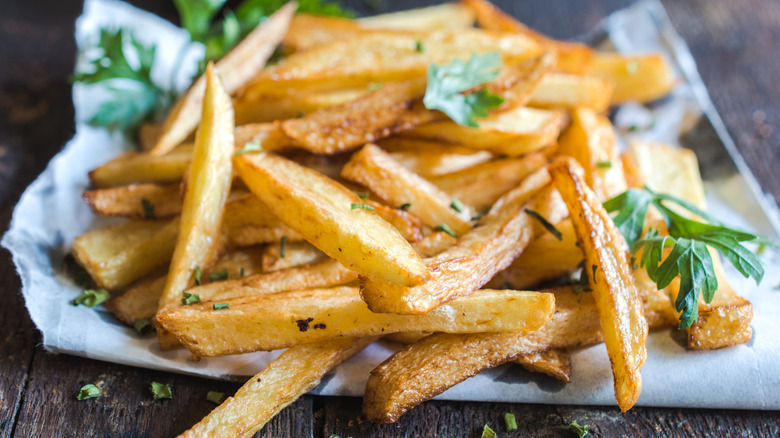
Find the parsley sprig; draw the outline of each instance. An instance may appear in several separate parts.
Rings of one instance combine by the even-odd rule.
[[[691,203],[670,195],[657,193],[646,189],[631,189],[605,202],[604,207],[610,212],[617,212],[614,221],[634,253],[641,251],[640,266],[645,268],[649,276],[657,285],[659,289],[667,287],[679,274],[681,287],[674,306],[680,314],[680,329],[688,328],[697,320],[699,294],[703,294],[705,302],[710,303],[718,286],[718,282],[708,247],[715,249],[727,259],[747,278],[752,278],[759,284],[765,272],[759,257],[743,246],[742,241],[759,243],[764,240],[758,235],[726,227],[713,217]],[[670,235],[661,235],[653,229],[642,235],[647,213],[651,205],[662,214]],[[675,204],[701,218],[705,222],[684,218],[666,204]],[[664,248],[672,249],[664,259]]]
[[[502,104],[504,99],[483,89],[473,93],[463,94],[468,90],[485,83],[493,81],[498,75],[502,64],[499,52],[483,54],[475,54],[465,63],[459,59],[454,59],[450,64],[442,65],[431,64],[427,72],[427,86],[423,102],[426,108],[443,112],[458,124],[473,127],[479,126],[473,117],[486,117],[489,110]]]

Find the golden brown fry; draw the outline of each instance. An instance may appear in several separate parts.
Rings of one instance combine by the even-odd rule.
[[[354,20],[337,17],[333,17],[303,13],[298,13],[293,16],[287,32],[282,41],[283,46],[286,52],[302,52],[317,46],[349,38],[358,38],[370,31],[362,27]]]
[[[131,222],[97,230],[90,231],[79,236],[73,241],[73,254],[76,260],[87,272],[99,287],[111,290],[120,289],[168,262],[173,254],[179,224],[175,220],[170,222]]]
[[[409,244],[398,231],[371,211],[361,208],[362,200],[354,193],[332,180],[310,169],[305,168],[293,162],[271,154],[247,154],[236,159],[237,170],[242,179],[258,198],[280,219],[329,256],[341,262],[347,267],[370,277],[394,284],[411,285],[418,284],[429,277],[428,269]]]
[[[558,144],[558,154],[574,157],[585,170],[585,180],[600,201],[605,201],[625,191],[627,187],[621,161],[619,157],[614,129],[608,118],[588,108],[578,108],[572,112],[572,123],[562,134]]]
[[[659,54],[639,55],[629,56],[613,53],[595,53],[587,70],[587,75],[612,80],[615,85],[611,101],[612,104],[619,104],[628,101],[648,102],[662,97],[668,94],[676,84],[674,73],[666,58]]]
[[[373,29],[388,29],[429,32],[435,30],[458,30],[472,28],[475,20],[474,13],[470,9],[455,3],[444,3],[444,4],[407,10],[360,18],[357,21],[361,27]]]
[[[163,124],[159,122],[148,121],[141,124],[138,130],[138,143],[142,151],[149,151],[155,146],[163,130]]]
[[[610,80],[596,77],[572,75],[556,73],[547,73],[533,92],[528,106],[540,108],[561,108],[574,109],[580,107],[585,107],[601,113],[608,109],[614,85]]]
[[[399,343],[405,345],[413,344],[417,342],[423,338],[428,336],[432,333],[426,332],[400,332],[398,333],[393,333],[383,336],[382,339],[391,342]]]
[[[413,246],[420,256],[425,258],[432,257],[438,254],[457,243],[457,239],[453,237],[445,232],[440,231],[432,233],[421,240],[412,244]]]
[[[88,190],[83,193],[83,198],[94,212],[106,216],[122,216],[137,219],[163,219],[170,218],[179,214],[181,209],[181,188],[179,184],[133,184],[133,185],[104,189]]]
[[[423,315],[404,315],[372,313],[362,300],[357,287],[339,287],[339,288],[299,291],[218,301],[230,307],[219,310],[212,309],[215,301],[171,308],[159,313],[157,319],[165,329],[175,334],[181,343],[197,356],[206,357],[282,348],[339,337],[372,336],[403,331],[429,331],[457,333],[534,330],[547,322],[556,309],[552,294],[533,292],[482,290],[471,295],[458,298]]]
[[[582,74],[589,65],[593,50],[585,44],[573,42],[559,41],[552,39],[529,28],[512,17],[504,13],[487,0],[461,0],[461,4],[473,10],[476,16],[477,23],[483,28],[488,30],[520,34],[529,37],[547,49],[556,51],[558,57],[556,71],[574,74]]]
[[[268,209],[266,205],[251,193],[241,196],[237,196],[226,204],[222,225],[222,231],[228,243],[237,246],[247,246],[262,243],[279,243],[284,236],[290,242],[303,240],[302,236],[284,224],[272,213]]]
[[[231,183],[231,159],[234,151],[233,114],[230,98],[224,89],[214,67],[210,63],[205,73],[206,81],[201,124],[197,132],[193,158],[183,202],[178,234],[165,288],[159,303],[160,309],[180,303],[182,293],[192,282],[196,267],[207,267],[215,257],[220,226]]]
[[[462,170],[444,175],[428,178],[433,184],[451,196],[474,208],[478,213],[488,209],[503,195],[516,186],[528,175],[547,164],[547,159],[543,154],[534,152],[519,158],[508,158],[491,161],[475,165]]]
[[[538,150],[554,143],[558,137],[567,120],[566,114],[562,112],[519,107],[511,110],[494,114],[485,119],[479,119],[479,128],[475,128],[459,125],[452,121],[444,121],[429,123],[408,131],[404,131],[401,135],[405,137],[427,139],[453,143],[502,155],[517,156]]]
[[[397,161],[412,172],[425,178],[452,173],[488,161],[493,158],[493,154],[486,151],[481,151],[457,145],[403,137],[393,136],[376,143],[385,150]]]
[[[345,179],[362,184],[390,204],[398,206],[409,203],[408,211],[418,217],[422,223],[432,228],[444,224],[456,234],[460,235],[471,229],[470,219],[475,213],[469,206],[455,203],[455,200],[429,182],[408,170],[376,145],[368,144],[355,154],[342,170],[341,175]]]
[[[417,242],[423,239],[420,220],[415,216],[405,211],[398,208],[392,208],[367,199],[366,203],[372,207],[374,212],[383,219],[396,228],[405,239],[410,242]]]
[[[430,280],[418,286],[410,287],[396,286],[361,277],[361,295],[371,309],[376,312],[386,312],[402,314],[420,314],[425,313],[450,300],[471,293],[486,283],[497,273],[509,265],[524,249],[534,237],[544,232],[541,224],[525,212],[525,208],[534,210],[554,224],[566,216],[566,209],[558,195],[549,185],[549,174],[544,169],[529,177],[517,188],[505,195],[480,222],[479,226],[460,237],[458,243],[434,257],[425,260],[432,274]]]
[[[257,432],[274,416],[302,395],[316,387],[325,374],[366,347],[375,338],[344,338],[292,347],[271,363],[261,372],[251,378],[237,392],[212,411],[197,424],[179,436],[183,438],[192,438],[209,436],[230,437],[251,437]]]
[[[632,407],[641,393],[642,381],[640,372],[647,356],[646,342],[648,330],[647,322],[644,317],[642,304],[631,269],[628,246],[601,203],[576,172],[575,164],[570,161],[560,161],[550,166],[550,173],[556,186],[569,209],[576,234],[585,258],[585,266],[599,315],[599,319],[613,371],[616,398],[621,411],[625,412]]]
[[[302,266],[321,262],[329,258],[314,246],[305,241],[297,242],[284,242],[283,244],[267,246],[263,251],[262,260],[262,271],[268,273],[294,267]]]
[[[345,104],[369,93],[369,88],[360,88],[310,93],[306,92],[300,93],[291,92],[283,96],[271,95],[260,96],[252,100],[248,100],[241,96],[234,99],[234,107],[236,115],[236,125],[243,125],[253,123],[264,123],[300,117],[322,108]]]
[[[134,152],[128,152],[116,158],[89,172],[90,184],[96,188],[103,188],[126,185],[136,183],[171,183],[180,182],[191,160],[193,145],[181,145],[169,153],[163,156],[153,156],[148,153]]]
[[[221,81],[227,94],[231,94],[244,85],[263,69],[266,62],[286,33],[296,7],[295,2],[290,2],[261,23],[240,42],[217,62],[216,66],[221,73]],[[176,103],[166,118],[162,133],[155,147],[151,150],[152,155],[160,155],[168,152],[183,141],[201,122],[201,109],[206,99],[207,78],[204,74],[196,80],[187,92]]]
[[[557,309],[551,320],[538,330],[526,332],[503,333],[450,334],[440,333],[434,334],[404,348],[373,370],[367,384],[363,402],[363,415],[373,422],[390,423],[395,421],[408,410],[487,368],[492,368],[521,356],[535,353],[550,348],[568,348],[593,344],[601,341],[596,309],[591,294],[573,294],[570,287],[554,291]]]
[[[526,355],[523,355],[512,361],[521,366],[528,371],[542,373],[552,377],[560,381],[567,383],[571,383],[571,368],[570,355],[566,349],[558,348],[553,348]]]

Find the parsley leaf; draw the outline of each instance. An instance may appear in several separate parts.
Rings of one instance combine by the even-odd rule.
[[[80,401],[86,400],[92,398],[100,397],[102,394],[101,390],[94,384],[87,384],[82,387],[77,394],[76,399]]]
[[[214,303],[213,306],[213,310],[218,310],[229,309],[229,304],[227,303]]]
[[[764,268],[759,257],[744,247],[740,242],[761,241],[758,235],[725,227],[716,219],[691,203],[670,195],[657,193],[647,189],[631,189],[605,202],[604,206],[610,212],[618,212],[613,219],[634,253],[642,251],[640,266],[645,268],[649,276],[657,285],[659,289],[667,287],[675,277],[680,276],[680,288],[675,306],[680,315],[680,329],[688,328],[697,320],[699,293],[703,295],[705,302],[710,303],[718,286],[718,281],[713,268],[713,263],[708,247],[715,249],[727,259],[747,278],[753,278],[758,285],[764,276]],[[652,205],[661,213],[669,231],[669,236],[662,236],[655,230],[650,230],[641,238],[648,209]],[[705,222],[685,218],[665,204],[672,203],[702,218]],[[672,249],[664,259],[664,248]]]
[[[512,432],[517,430],[518,428],[515,415],[512,413],[508,412],[504,414],[505,425],[508,432]]]
[[[555,225],[550,222],[543,216],[539,213],[531,209],[525,208],[525,213],[537,220],[540,224],[558,240],[561,241],[563,238],[561,231],[556,228]]]
[[[351,210],[358,209],[365,209],[363,210],[373,211],[374,209],[373,207],[367,204],[363,203],[351,203]]]
[[[150,390],[155,400],[160,399],[172,399],[172,392],[170,384],[164,384],[156,382],[152,382],[150,385]]]
[[[225,400],[225,394],[221,392],[213,391],[209,391],[207,394],[206,399],[211,402],[219,405],[220,404]]]
[[[430,65],[427,74],[428,83],[423,101],[426,108],[443,112],[458,124],[473,127],[479,126],[473,117],[486,117],[489,110],[498,106],[503,103],[504,99],[484,89],[470,94],[462,94],[470,89],[493,80],[498,76],[502,64],[499,52],[483,54],[475,54],[465,63],[459,59],[453,60],[450,64],[442,65]]]
[[[86,289],[78,296],[71,301],[70,304],[75,306],[79,305],[83,305],[90,308],[100,304],[111,298],[110,294],[107,290],[103,289]]]
[[[133,325],[134,328],[139,334],[144,335],[150,332],[153,328],[152,324],[149,318],[142,318],[135,321]]]
[[[491,429],[487,424],[485,424],[481,436],[481,438],[497,438],[497,436],[496,432]]]
[[[434,231],[442,231],[449,235],[453,237],[457,237],[456,233],[446,224],[445,223],[441,223],[434,228]]]
[[[575,420],[570,423],[568,427],[570,431],[571,431],[578,435],[579,438],[582,438],[588,435],[590,427],[589,425],[579,425],[576,420]]]
[[[185,305],[200,303],[200,298],[198,294],[190,293],[183,291],[182,294],[182,303]]]

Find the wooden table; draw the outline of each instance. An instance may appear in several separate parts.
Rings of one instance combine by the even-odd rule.
[[[19,293],[20,285],[8,252],[0,251],[0,437],[99,436],[171,436],[186,430],[215,406],[204,398],[210,389],[232,394],[239,385],[47,353],[39,346],[40,336],[30,319]],[[465,402],[427,402],[402,418],[397,424],[378,427],[360,417],[361,400],[356,398],[305,396],[274,418],[258,436],[329,437],[332,433],[342,437],[477,436],[486,422],[502,433],[504,412],[516,414],[519,431],[501,436],[573,436],[565,428],[573,419],[592,426],[602,436],[780,436],[780,412],[755,412],[727,410],[636,408],[623,415],[614,407],[584,407]],[[81,11],[81,2],[74,0],[3,1],[0,25],[0,231],[6,229],[19,195],[74,133],[71,90],[66,78],[72,72],[75,53],[72,24]],[[776,87],[776,74],[780,69],[780,3],[770,0],[665,0],[665,5],[677,29],[688,42],[715,104],[745,159],[767,192],[780,200],[780,141],[772,129],[780,113],[780,87]],[[522,20],[555,37],[568,38],[592,28],[606,15],[631,3],[617,0],[532,0],[514,1],[497,2]],[[75,401],[75,394],[83,384],[103,380],[111,396],[85,402]],[[174,400],[151,401],[147,388],[151,380],[173,384]],[[170,1],[139,0],[131,2],[173,20],[176,14]],[[409,8],[420,1],[386,1],[394,8]],[[369,2],[352,1],[358,11],[369,14]]]

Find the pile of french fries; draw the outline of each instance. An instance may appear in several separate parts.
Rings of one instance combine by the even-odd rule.
[[[583,44],[557,41],[534,32],[484,0],[465,1],[354,20],[296,14],[293,2],[279,10],[194,83],[159,127],[146,126],[142,152],[129,152],[92,171],[84,198],[96,214],[129,218],[124,224],[85,233],[74,240],[73,254],[99,287],[115,292],[107,307],[131,327],[148,319],[154,324],[162,349],[186,347],[198,358],[283,348],[287,350],[183,436],[251,436],[281,409],[317,385],[323,375],[380,337],[407,345],[371,372],[364,398],[364,415],[374,422],[395,422],[404,412],[483,370],[509,362],[570,382],[569,349],[605,342],[613,372],[616,401],[623,412],[633,406],[641,392],[648,331],[676,326],[675,285],[659,291],[643,270],[636,269],[625,241],[600,203],[634,186],[670,193],[704,208],[703,188],[695,156],[690,151],[637,141],[621,154],[606,110],[625,101],[647,102],[665,96],[676,83],[668,62],[658,54],[630,56],[597,52]],[[505,100],[474,128],[460,125],[422,104],[428,66],[498,51],[504,64],[497,79],[483,86]],[[720,288],[712,304],[700,304],[698,321],[688,331],[688,348],[712,349],[749,341],[752,306],[729,287],[718,265]],[[589,274],[588,292],[577,293],[570,285],[539,291],[541,284],[563,284],[580,265]],[[279,44],[286,56],[274,65],[265,64]]]

